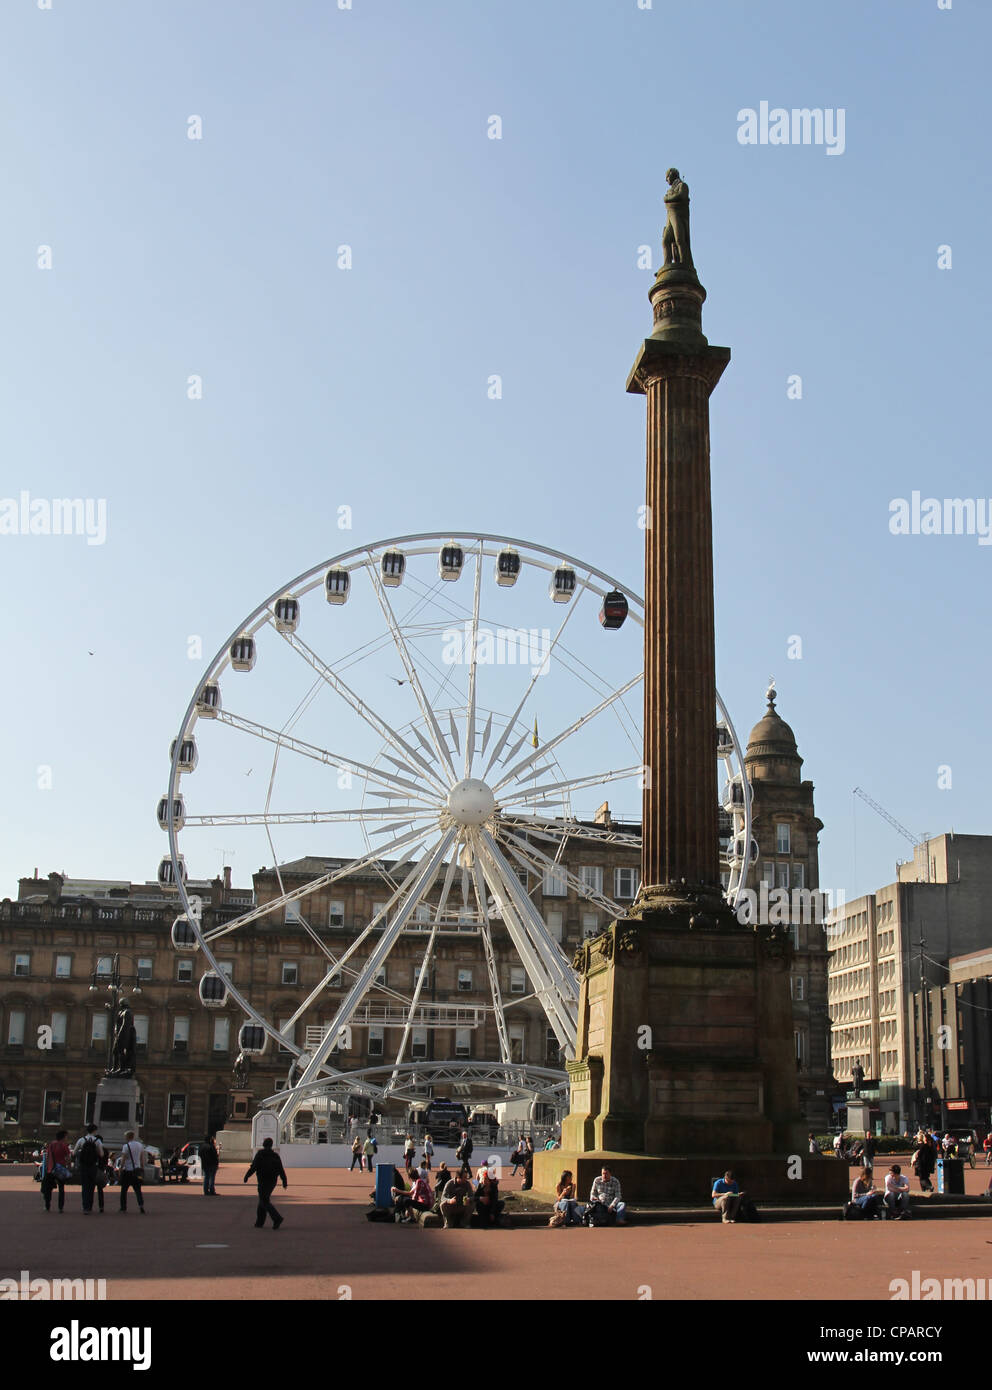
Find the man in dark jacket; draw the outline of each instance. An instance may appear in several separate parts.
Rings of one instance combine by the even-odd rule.
[[[259,1228],[264,1226],[266,1214],[272,1215],[273,1230],[278,1230],[284,1219],[271,1204],[270,1199],[277,1182],[281,1179],[284,1191],[287,1187],[287,1179],[280,1156],[273,1151],[273,1142],[271,1138],[265,1138],[262,1149],[257,1152],[249,1169],[244,1178],[245,1184],[254,1173],[257,1182],[258,1202],[255,1226]]]
[[[210,1133],[199,1147],[199,1156],[203,1178],[203,1189],[204,1195],[216,1195],[215,1186],[216,1177],[219,1166],[219,1153],[215,1141],[213,1133]]]

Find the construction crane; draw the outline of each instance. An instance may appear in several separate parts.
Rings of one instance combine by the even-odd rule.
[[[919,836],[913,834],[859,787],[853,788],[853,794],[859,797],[914,846],[914,848],[928,843],[929,837],[926,833]],[[927,882],[929,882],[929,854],[925,855],[926,865]]]

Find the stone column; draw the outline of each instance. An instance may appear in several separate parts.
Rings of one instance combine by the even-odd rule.
[[[627,382],[627,390],[647,397],[647,527],[645,533],[645,675],[644,762],[648,773],[643,798],[642,901],[678,890],[678,886],[713,888],[719,887],[718,798],[715,734],[716,708],[709,418],[709,397],[731,357],[729,349],[709,346],[701,330],[701,308],[706,294],[694,271],[671,266],[660,271],[650,292],[655,328],[640,350]]]

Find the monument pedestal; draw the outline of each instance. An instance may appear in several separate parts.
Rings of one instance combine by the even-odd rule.
[[[847,1100],[847,1130],[860,1137],[872,1131],[871,1113],[872,1107],[869,1101],[861,1097]]]
[[[250,1109],[253,1099],[253,1091],[235,1086],[230,1092],[231,1110],[224,1129],[217,1133],[216,1140],[222,1147],[221,1153],[222,1161],[250,1161],[253,1153]]]
[[[124,1142],[125,1133],[130,1130],[138,1133],[137,1113],[140,1091],[139,1084],[134,1076],[105,1076],[98,1082],[94,1110],[94,1121],[105,1145],[113,1149],[119,1149]]]
[[[562,1148],[535,1157],[535,1188],[552,1192],[562,1169],[571,1167],[582,1191],[604,1161],[615,1167],[626,1197],[657,1202],[699,1200],[728,1167],[748,1173],[751,1194],[769,1200],[840,1199],[846,1189],[846,1169],[808,1161],[808,1143],[798,1110],[792,1014],[788,982],[791,945],[771,929],[742,927],[717,894],[655,891],[636,911],[581,947],[574,962],[581,974],[576,1060],[567,1064],[571,1082],[570,1111],[562,1126]]]

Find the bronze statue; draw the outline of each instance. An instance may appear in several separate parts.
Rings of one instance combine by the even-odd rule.
[[[852,1078],[854,1094],[855,1099],[860,1098],[861,1090],[864,1080],[864,1072],[858,1060],[852,1068]]]
[[[664,267],[676,266],[689,271],[694,270],[690,246],[689,223],[689,186],[682,181],[678,169],[670,168],[666,173],[669,190],[664,197],[667,213],[667,219],[662,238],[664,257]]]
[[[250,1074],[250,1058],[241,1051],[236,1060],[233,1070],[233,1088],[239,1090],[248,1090]]]
[[[132,1012],[126,1003],[121,1001],[116,1021],[110,1075],[129,1076],[134,1074],[136,1034]]]

